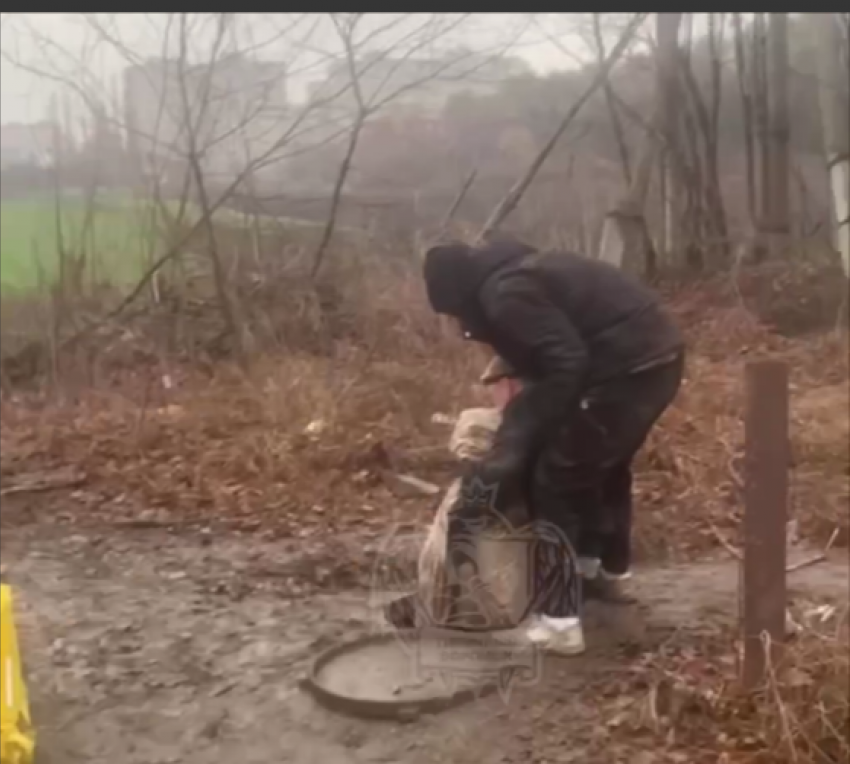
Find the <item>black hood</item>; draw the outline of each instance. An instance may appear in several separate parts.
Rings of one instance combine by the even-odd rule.
[[[481,336],[483,328],[483,317],[478,298],[479,289],[493,273],[506,265],[520,260],[530,254],[536,252],[535,248],[517,241],[497,241],[477,248],[458,242],[435,246],[428,250],[425,257],[424,274],[429,301],[435,312],[459,319],[465,331],[475,339]]]

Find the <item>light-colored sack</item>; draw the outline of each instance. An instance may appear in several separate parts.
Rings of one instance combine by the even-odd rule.
[[[451,512],[457,506],[461,482],[458,478],[451,484],[440,505],[420,555],[418,568],[419,598],[417,624],[464,625],[456,622],[458,609],[468,612],[468,607],[453,608],[458,591],[466,601],[466,605],[477,611],[476,622],[493,627],[507,627],[516,625],[527,607],[527,557],[529,545],[508,530],[514,538],[506,538],[506,531],[481,533],[469,542],[475,544],[479,575],[473,579],[458,579],[461,572],[449,567],[446,560],[448,528]],[[449,449],[461,462],[479,460],[489,451],[501,420],[501,412],[496,409],[477,408],[465,410],[458,419],[450,440]]]

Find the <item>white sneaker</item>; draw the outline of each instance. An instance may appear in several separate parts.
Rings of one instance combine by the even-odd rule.
[[[535,645],[540,647],[548,652],[561,655],[579,655],[585,651],[582,623],[578,617],[554,618],[544,615],[534,617],[526,632],[527,638]]]

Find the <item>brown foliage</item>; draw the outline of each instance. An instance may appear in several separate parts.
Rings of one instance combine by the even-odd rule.
[[[135,323],[135,329],[95,337],[102,350],[96,357],[95,384],[77,385],[73,397],[8,391],[2,402],[2,471],[5,481],[27,470],[73,465],[89,476],[72,513],[75,519],[134,518],[141,510],[178,523],[226,524],[294,537],[364,524],[379,528],[400,516],[406,522],[426,521],[430,501],[396,497],[385,473],[402,469],[438,481],[448,476],[447,432],[430,421],[434,412],[456,413],[482,394],[473,384],[487,356],[464,344],[430,315],[415,277],[375,273],[368,279],[351,272],[346,286],[322,304],[309,289],[302,303],[289,283],[284,300],[256,293],[252,308],[267,299],[266,313],[279,339],[276,349],[257,356],[247,371],[237,371],[226,362],[200,364],[192,354],[167,352],[158,338],[169,320]],[[638,462],[638,547],[644,555],[690,556],[717,546],[719,534],[729,540],[737,532],[740,508],[741,391],[746,359],[767,354],[786,359],[791,367],[794,464],[791,511],[803,533],[822,540],[839,526],[847,537],[848,402],[846,395],[846,341],[829,332],[805,339],[788,339],[768,330],[727,287],[710,283],[671,290],[668,301],[691,339],[687,378],[679,399],[653,433]],[[204,320],[201,308],[192,321],[194,332]]]
[[[807,602],[794,607],[798,630],[788,641],[775,664],[769,666],[764,682],[752,693],[744,692],[738,683],[739,639],[731,627],[695,640],[692,634],[673,637],[656,652],[644,654],[629,666],[626,687],[620,687],[620,700],[604,711],[607,729],[614,735],[626,735],[632,741],[643,738],[654,753],[654,760],[700,764],[835,764],[846,761],[850,751],[850,729],[847,724],[849,708],[847,689],[850,676],[848,613],[845,607]]]
[[[348,531],[365,540],[384,537],[390,527],[418,530],[432,520],[434,498],[401,494],[389,473],[408,472],[446,486],[453,474],[445,426],[431,422],[434,413],[454,414],[480,402],[475,382],[488,356],[465,344],[429,313],[416,277],[377,266],[367,272],[342,268],[346,275],[317,290],[291,276],[253,292],[249,304],[251,325],[270,327],[247,370],[215,358],[214,339],[220,335],[217,313],[201,296],[180,303],[180,313],[170,313],[169,298],[125,321],[106,323],[72,352],[55,359],[60,374],[46,390],[6,387],[1,401],[0,466],[4,491],[72,472],[72,487],[56,502],[39,493],[37,512],[54,523],[225,528],[299,540],[308,562],[302,577],[317,576],[328,557],[344,568],[335,540]],[[787,274],[764,290],[757,276],[661,287],[690,340],[687,377],[678,401],[665,415],[639,457],[637,544],[644,558],[689,558],[736,541],[740,520],[743,366],[750,357],[774,356],[788,361],[792,384],[792,517],[809,540],[826,540],[839,527],[838,544],[848,542],[848,470],[850,439],[846,338],[830,330],[793,338],[780,335],[760,319],[780,301],[799,306]],[[652,656],[652,662],[633,665],[631,697],[646,695],[657,717],[659,699],[676,699],[682,715],[648,723],[645,712],[632,727],[618,720],[616,728],[660,738],[649,744],[673,761],[828,764],[846,759],[847,635],[845,620],[832,633],[808,629],[796,637],[762,691],[751,697],[736,691],[732,635]],[[68,381],[83,360],[87,371],[75,385]],[[4,308],[4,333],[15,315]],[[803,293],[817,305],[821,291]]]

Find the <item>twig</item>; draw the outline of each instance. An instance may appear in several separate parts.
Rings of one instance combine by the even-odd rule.
[[[776,706],[782,731],[782,735],[785,740],[791,760],[796,764],[799,760],[799,755],[794,742],[794,735],[792,731],[788,710],[781,696],[778,686],[778,682],[772,658],[772,641],[770,635],[764,631],[760,636],[764,651],[768,684]]]
[[[638,13],[632,20],[608,56],[599,66],[597,74],[589,86],[574,103],[546,144],[532,162],[524,174],[514,185],[493,211],[479,234],[479,240],[486,240],[487,236],[495,231],[517,206],[539,170],[584,105],[605,82],[614,66],[626,51],[637,29],[646,17],[646,13]]]
[[[810,558],[791,565],[785,568],[785,572],[788,573],[795,572],[805,568],[809,567],[826,560],[826,556],[823,552]]]
[[[657,708],[658,700],[658,683],[653,683],[646,700],[646,707],[648,716],[651,723],[651,729],[657,734],[661,728],[660,720]]]
[[[429,496],[433,496],[441,493],[440,487],[428,481],[423,480],[412,475],[393,473],[393,478],[400,484],[412,489],[417,492]]]
[[[76,487],[83,484],[87,479],[84,474],[69,474],[60,472],[61,473],[49,473],[42,475],[37,479],[30,478],[29,483],[26,475],[21,483],[0,489],[0,497],[17,494],[42,492]]]
[[[139,518],[137,519],[116,520],[111,524],[115,527],[133,529],[153,529],[168,528],[175,526],[187,525],[187,521],[173,520],[165,520],[145,519]]]
[[[710,527],[713,534],[724,548],[734,557],[739,561],[743,561],[743,553],[729,542],[719,531],[713,524]]]
[[[785,568],[785,573],[795,572],[822,562],[826,561],[829,552],[837,539],[840,530],[837,527],[833,532],[823,551],[812,557],[793,564]],[[742,552],[728,541],[713,524],[710,527],[713,534],[718,541],[733,557],[739,561],[743,561],[744,557]]]
[[[825,561],[839,534],[839,530],[837,527],[833,532],[828,542],[823,551],[812,557],[793,564],[785,568],[785,573],[792,573]],[[720,544],[736,559],[740,561],[744,559],[743,553],[728,541],[713,524],[710,526],[713,534]]]
[[[439,227],[439,232],[441,236],[447,231],[457,212],[471,187],[478,173],[478,169],[474,168],[465,179],[463,184],[444,216]]]
[[[839,532],[839,528],[835,528],[827,544],[822,552],[812,557],[794,564],[786,567],[786,573],[795,572],[827,560],[827,556],[833,545],[837,539]]]

